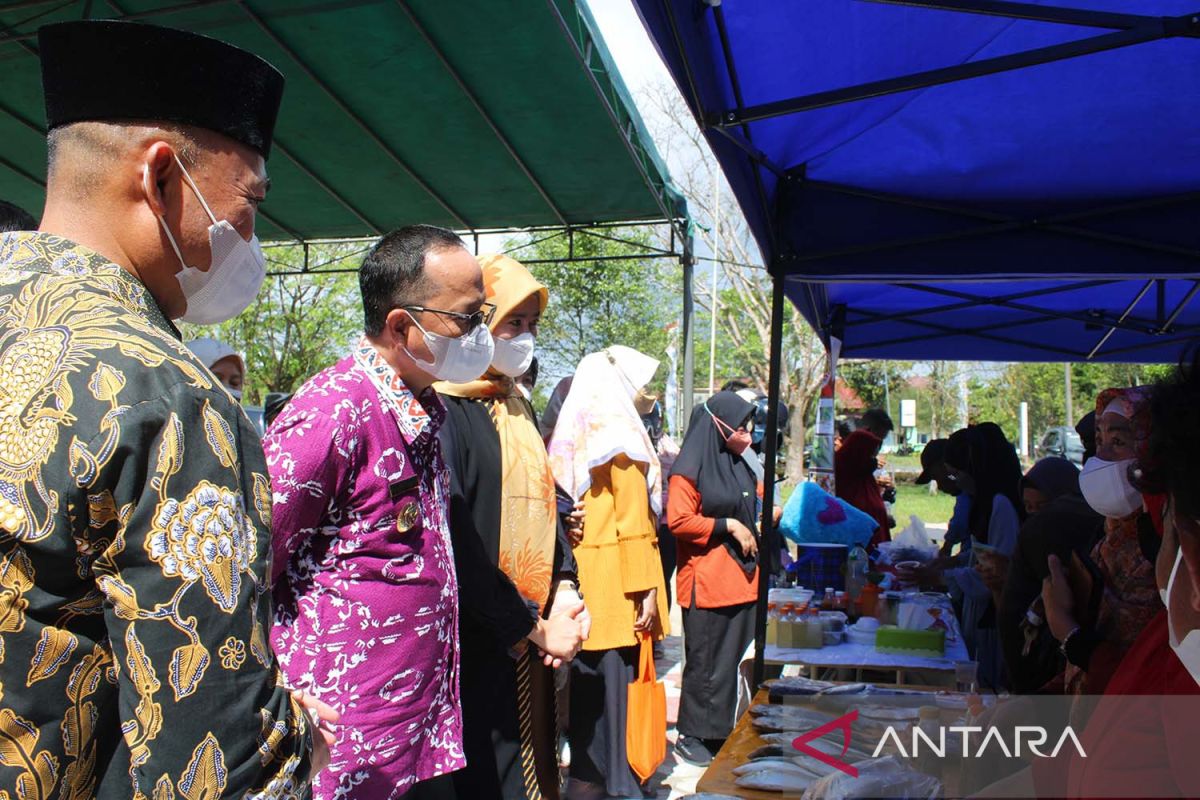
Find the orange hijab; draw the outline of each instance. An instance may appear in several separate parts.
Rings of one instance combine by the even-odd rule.
[[[461,384],[437,383],[434,388],[441,394],[478,399],[486,403],[500,439],[502,487],[501,496],[499,565],[523,596],[544,606],[550,593],[558,519],[553,476],[550,471],[545,447],[530,405],[516,390],[513,379],[490,370],[481,379]],[[539,310],[545,311],[549,291],[533,277],[523,265],[503,255],[480,256],[487,300],[497,307],[490,329],[494,332],[512,311],[531,296],[539,296]]]

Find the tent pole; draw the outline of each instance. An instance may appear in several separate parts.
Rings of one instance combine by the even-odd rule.
[[[683,290],[682,317],[682,328],[683,376],[680,388],[681,396],[679,405],[681,418],[676,431],[685,432],[690,421],[694,402],[694,276],[695,262],[694,249],[695,243],[693,235],[689,232],[684,241],[683,253],[681,257]]]
[[[782,362],[782,333],[784,309],[784,278],[776,273],[773,281],[767,421],[763,441],[765,445],[765,462],[760,544],[758,557],[759,565],[759,582],[755,626],[755,653],[752,692],[763,682],[769,579],[768,573],[777,557],[778,546],[774,530],[775,484],[777,452]]]
[[[714,172],[713,179],[714,190],[713,249],[713,256],[711,276],[710,323],[709,378],[708,392],[710,396],[716,393],[717,382],[715,370],[716,362],[716,335],[719,306],[718,277],[718,268],[721,257],[720,250],[720,226],[721,222],[720,211],[721,194],[720,189],[720,170]]]

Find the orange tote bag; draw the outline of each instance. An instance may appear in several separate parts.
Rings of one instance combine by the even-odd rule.
[[[666,757],[666,697],[664,685],[657,680],[651,636],[643,634],[640,646],[638,677],[628,685],[626,740],[628,762],[640,781],[644,782],[652,776]]]

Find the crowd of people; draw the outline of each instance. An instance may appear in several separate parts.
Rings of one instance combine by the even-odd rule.
[[[364,334],[339,361],[270,405],[263,439],[239,406],[247,366],[234,350],[210,338],[183,343],[173,321],[215,325],[244,311],[266,276],[254,229],[284,78],[251,53],[196,34],[134,23],[76,22],[47,26],[39,32],[49,134],[47,200],[41,223],[0,206],[12,232],[0,235],[0,529],[0,728],[0,794],[76,797],[566,798],[642,797],[649,777],[630,763],[627,731],[642,722],[627,697],[643,651],[669,634],[670,574],[687,636],[677,755],[706,765],[733,729],[738,702],[737,667],[752,642],[761,550],[779,552],[760,537],[764,403],[745,386],[730,385],[697,407],[680,445],[664,434],[653,386],[659,361],[620,344],[584,356],[538,420],[531,405],[539,319],[553,298],[523,265],[505,256],[475,257],[453,231],[413,224],[383,235],[360,265]],[[1200,674],[1200,526],[1193,450],[1200,444],[1200,367],[1190,366],[1161,388],[1109,390],[1096,404],[1096,451],[1081,474],[1044,461],[1025,474],[998,426],[979,424],[925,448],[926,475],[958,498],[949,547],[938,562],[906,577],[960,597],[965,637],[991,689],[1096,694],[1131,685],[1130,673],[1154,662],[1161,692],[1196,692]],[[892,528],[875,459],[892,422],[877,414],[838,449],[838,490],[878,521],[877,542]],[[132,91],[146,51],[160,53],[155,85]],[[558,738],[566,728],[570,777],[562,787]]]
[[[1182,733],[1177,720],[1159,704],[1116,705],[1117,697],[1200,695],[1200,595],[1189,558],[1197,549],[1193,522],[1195,459],[1199,431],[1200,353],[1181,364],[1175,376],[1159,385],[1107,389],[1099,394],[1095,408],[1076,426],[1086,447],[1082,469],[1062,457],[1042,458],[1023,474],[1015,448],[995,423],[978,423],[925,445],[918,484],[936,483],[937,489],[956,498],[945,542],[934,562],[900,565],[895,574],[905,584],[948,593],[954,599],[968,653],[977,663],[980,688],[996,693],[1075,698],[1071,721],[1092,724],[1089,742],[1108,749],[1110,758],[1068,764],[1046,762],[1004,786],[1016,796],[1196,796],[1200,783],[1170,735]],[[839,495],[884,524],[883,488],[873,475],[882,438],[878,431],[844,431],[835,456]],[[1134,752],[1103,729],[1119,720],[1123,730],[1157,730],[1153,742]],[[1111,702],[1083,702],[1098,696]]]

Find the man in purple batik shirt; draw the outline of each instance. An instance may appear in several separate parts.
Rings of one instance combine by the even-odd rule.
[[[273,487],[274,646],[289,682],[339,709],[342,715],[328,768],[314,781],[314,796],[323,800],[453,797],[447,774],[464,766],[458,679],[458,587],[447,521],[448,478],[436,435],[446,413],[431,385],[435,380],[470,381],[485,372],[492,356],[481,270],[455,234],[429,226],[410,226],[385,236],[366,257],[360,273],[367,333],[347,357],[307,382],[272,426],[264,442]]]

